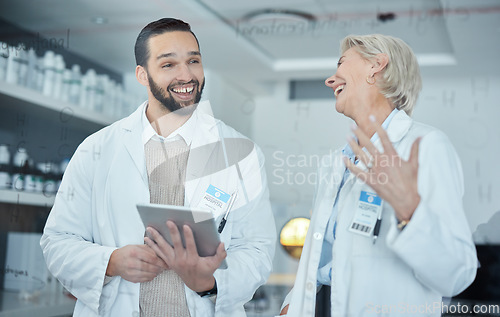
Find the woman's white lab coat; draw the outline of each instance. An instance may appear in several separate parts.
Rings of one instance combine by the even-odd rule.
[[[419,153],[418,189],[421,200],[409,223],[403,231],[398,230],[394,211],[388,203],[384,202],[381,230],[377,241],[374,245],[371,237],[367,237],[348,231],[359,202],[361,190],[372,192],[374,191],[350,173],[339,195],[336,234],[332,249],[331,298],[331,311],[333,317],[360,316],[440,316],[442,296],[449,297],[462,291],[474,280],[477,266],[476,252],[462,206],[463,186],[463,176],[460,161],[448,138],[441,132],[431,127],[415,122],[403,111],[399,111],[391,121],[387,131],[392,144],[403,159],[408,159],[411,147],[417,137],[422,136]],[[320,169],[319,178],[311,222],[301,257],[294,287],[285,300],[283,306],[290,304],[287,316],[300,317],[314,316],[317,285],[317,272],[325,231],[345,168],[341,154],[327,157]],[[379,139],[375,144],[380,152],[382,148]]]
[[[144,228],[136,208],[137,203],[149,203],[150,199],[143,143],[141,139],[142,130],[141,114],[144,110],[144,103],[133,114],[90,136],[79,146],[68,166],[44,231],[41,244],[49,269],[77,299],[74,316],[139,316],[139,298],[140,284],[129,282],[117,276],[103,287],[105,274],[110,255],[117,248],[132,244],[143,244]],[[207,316],[216,316],[246,316],[242,305],[250,300],[255,290],[266,281],[271,270],[276,238],[276,230],[270,206],[262,153],[253,143],[237,132],[202,110],[210,107],[208,102],[201,102],[195,113],[198,117],[196,130],[193,137],[186,175],[185,206],[197,207],[210,184],[231,194],[237,187],[239,194],[221,237],[227,250],[228,269],[215,271],[218,290],[215,306],[210,299],[201,297],[186,286],[186,298],[192,317]],[[238,162],[242,177],[241,182],[234,162]],[[231,144],[221,144],[221,133]],[[220,212],[215,215],[217,225],[222,217]]]

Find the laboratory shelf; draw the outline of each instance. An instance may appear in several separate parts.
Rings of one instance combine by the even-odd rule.
[[[0,108],[16,109],[38,116],[64,122],[70,122],[84,129],[92,132],[105,126],[110,124],[116,120],[101,113],[81,108],[73,104],[55,99],[44,95],[37,91],[24,87],[5,82],[0,80]]]
[[[65,316],[71,316],[74,309],[75,300],[61,293],[47,292],[42,292],[37,296],[28,300],[21,299],[18,292],[0,291],[0,317],[20,317],[31,316],[42,317]]]
[[[40,206],[49,207],[53,205],[55,198],[55,194],[45,195],[42,193],[38,193],[5,189],[0,189],[0,203],[5,203],[23,205]]]

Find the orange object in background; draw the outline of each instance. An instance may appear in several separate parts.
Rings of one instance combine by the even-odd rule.
[[[306,218],[300,217],[290,219],[286,224],[285,224],[280,233],[280,243],[284,248],[289,255],[296,259],[300,259],[301,254],[310,222],[310,220]]]

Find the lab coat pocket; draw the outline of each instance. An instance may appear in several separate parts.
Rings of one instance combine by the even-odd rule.
[[[100,299],[99,302],[99,315],[103,315],[104,316],[109,314],[109,311],[116,299],[117,294],[120,281],[121,278],[117,277],[115,277],[107,284],[103,286]]]
[[[351,262],[352,272],[349,283],[351,287],[349,294],[348,307],[348,312],[349,316],[379,316],[382,314],[388,316],[436,316],[431,312],[425,311],[412,312],[408,309],[413,307],[425,308],[425,303],[431,303],[432,299],[427,297],[425,288],[416,281],[412,273],[402,261],[395,257],[353,257]]]

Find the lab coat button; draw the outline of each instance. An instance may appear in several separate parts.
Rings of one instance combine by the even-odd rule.
[[[313,289],[313,283],[312,282],[308,282],[306,286],[307,290],[309,290],[309,291]]]
[[[314,238],[314,239],[318,240],[322,239],[322,234],[318,232],[316,232],[316,234],[315,232],[313,236]]]

